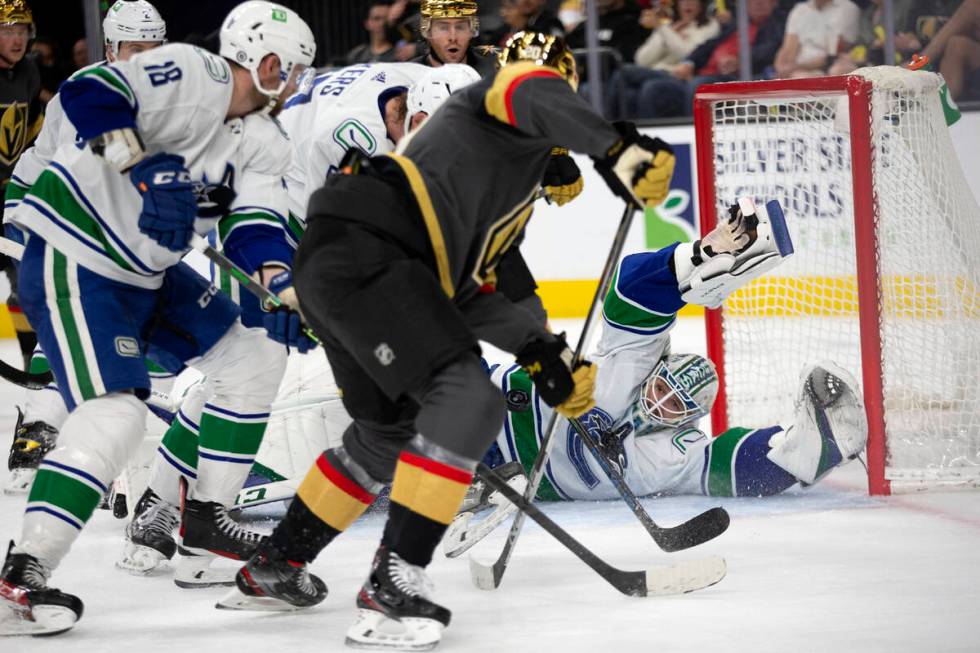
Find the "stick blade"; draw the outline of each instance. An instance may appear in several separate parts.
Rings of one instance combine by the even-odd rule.
[[[480,562],[471,555],[469,561],[471,580],[475,587],[487,591],[492,591],[498,588],[502,577],[505,565],[501,565],[498,570],[497,564],[486,565]]]
[[[693,592],[713,585],[721,581],[727,573],[727,566],[725,560],[718,556],[709,556],[704,558],[681,562],[668,567],[651,568],[646,571],[645,587],[647,596],[667,596]]]
[[[655,538],[658,544],[664,551],[673,552],[684,550],[704,543],[717,537],[726,531],[730,523],[730,516],[723,507],[714,507],[677,526],[668,528],[662,528]]]

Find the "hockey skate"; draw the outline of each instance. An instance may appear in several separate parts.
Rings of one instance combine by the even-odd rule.
[[[35,421],[24,424],[24,414],[18,407],[18,417],[15,428],[13,441],[8,459],[8,468],[11,474],[3,491],[8,494],[20,494],[28,491],[36,474],[39,463],[47,453],[54,448],[58,434],[57,429],[42,421]]]
[[[176,543],[173,533],[179,523],[177,507],[164,501],[151,489],[147,488],[137,504],[133,518],[126,527],[126,542],[123,557],[115,563],[117,568],[139,575],[146,575],[165,566],[168,560],[172,559],[176,550]]]
[[[443,539],[443,551],[446,557],[455,558],[471,548],[488,535],[517,510],[516,508],[499,493],[487,486],[482,479],[476,476],[468,490],[460,509],[450,525]],[[527,484],[527,478],[521,464],[515,460],[497,467],[493,470],[519,493],[523,494]],[[475,515],[493,508],[492,513],[479,520],[474,522]]]
[[[408,563],[382,545],[376,553],[370,575],[357,596],[358,620],[347,630],[346,645],[366,649],[420,651],[433,649],[440,641],[442,631],[450,622],[451,614],[449,610],[429,600],[433,587],[423,568]]]
[[[867,418],[854,378],[844,369],[831,362],[825,361],[804,369],[793,426],[772,436],[768,458],[797,478],[805,486],[814,484],[834,468],[854,458],[864,450],[868,431]]]
[[[0,636],[29,635],[54,635],[70,630],[83,614],[83,602],[75,596],[47,586],[48,571],[31,555],[24,553],[13,553],[14,543],[10,541],[6,559],[0,573]]]
[[[323,601],[329,591],[321,579],[309,573],[307,564],[288,560],[275,547],[263,545],[238,572],[235,577],[236,588],[216,603],[215,607],[221,609],[271,611],[288,611],[311,607]]]

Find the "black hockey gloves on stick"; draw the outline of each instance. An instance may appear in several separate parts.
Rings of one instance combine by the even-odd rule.
[[[641,206],[656,206],[666,198],[675,165],[675,158],[672,150],[668,144],[659,138],[651,138],[638,133],[634,124],[630,122],[615,122],[614,126],[621,135],[621,140],[614,144],[603,158],[594,158],[595,167],[612,191],[627,202],[634,202]]]
[[[566,342],[564,333],[547,340],[543,339],[535,340],[527,344],[516,356],[516,362],[527,371],[543,401],[563,416],[571,418],[584,414],[596,404],[593,397],[596,369],[589,361],[576,360]]]
[[[573,200],[583,191],[584,183],[580,169],[571,156],[567,148],[555,147],[551,150],[551,155],[542,180],[542,187],[549,200],[561,206]]]

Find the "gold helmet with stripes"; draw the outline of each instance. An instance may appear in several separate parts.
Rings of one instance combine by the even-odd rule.
[[[0,25],[11,25],[22,24],[27,25],[29,38],[34,38],[35,34],[35,26],[32,13],[25,0],[0,0]]]
[[[520,31],[511,36],[498,55],[498,65],[502,67],[510,63],[525,61],[532,62],[541,66],[547,66],[557,69],[566,80],[576,89],[578,85],[578,76],[574,57],[564,40],[559,37],[534,31]]]
[[[476,36],[479,32],[478,4],[472,0],[422,0],[420,10],[420,31],[424,38],[429,38],[432,20],[444,18],[468,18],[471,26],[472,35]]]

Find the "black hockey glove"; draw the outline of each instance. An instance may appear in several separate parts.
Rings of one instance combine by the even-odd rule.
[[[584,184],[580,169],[570,155],[567,148],[553,147],[542,181],[542,186],[550,200],[561,206],[575,199],[582,191]]]
[[[563,333],[550,339],[538,339],[527,344],[517,355],[516,360],[529,374],[542,400],[565,417],[572,418],[582,415],[595,406],[593,395],[597,367],[587,361],[573,361],[573,352],[569,349]]]
[[[675,158],[669,144],[658,138],[652,138],[638,133],[634,124],[630,122],[617,122],[612,124],[621,135],[621,140],[614,144],[603,158],[593,158],[596,169],[613,192],[627,202],[634,202],[640,206],[656,206],[666,198],[675,164]]]

